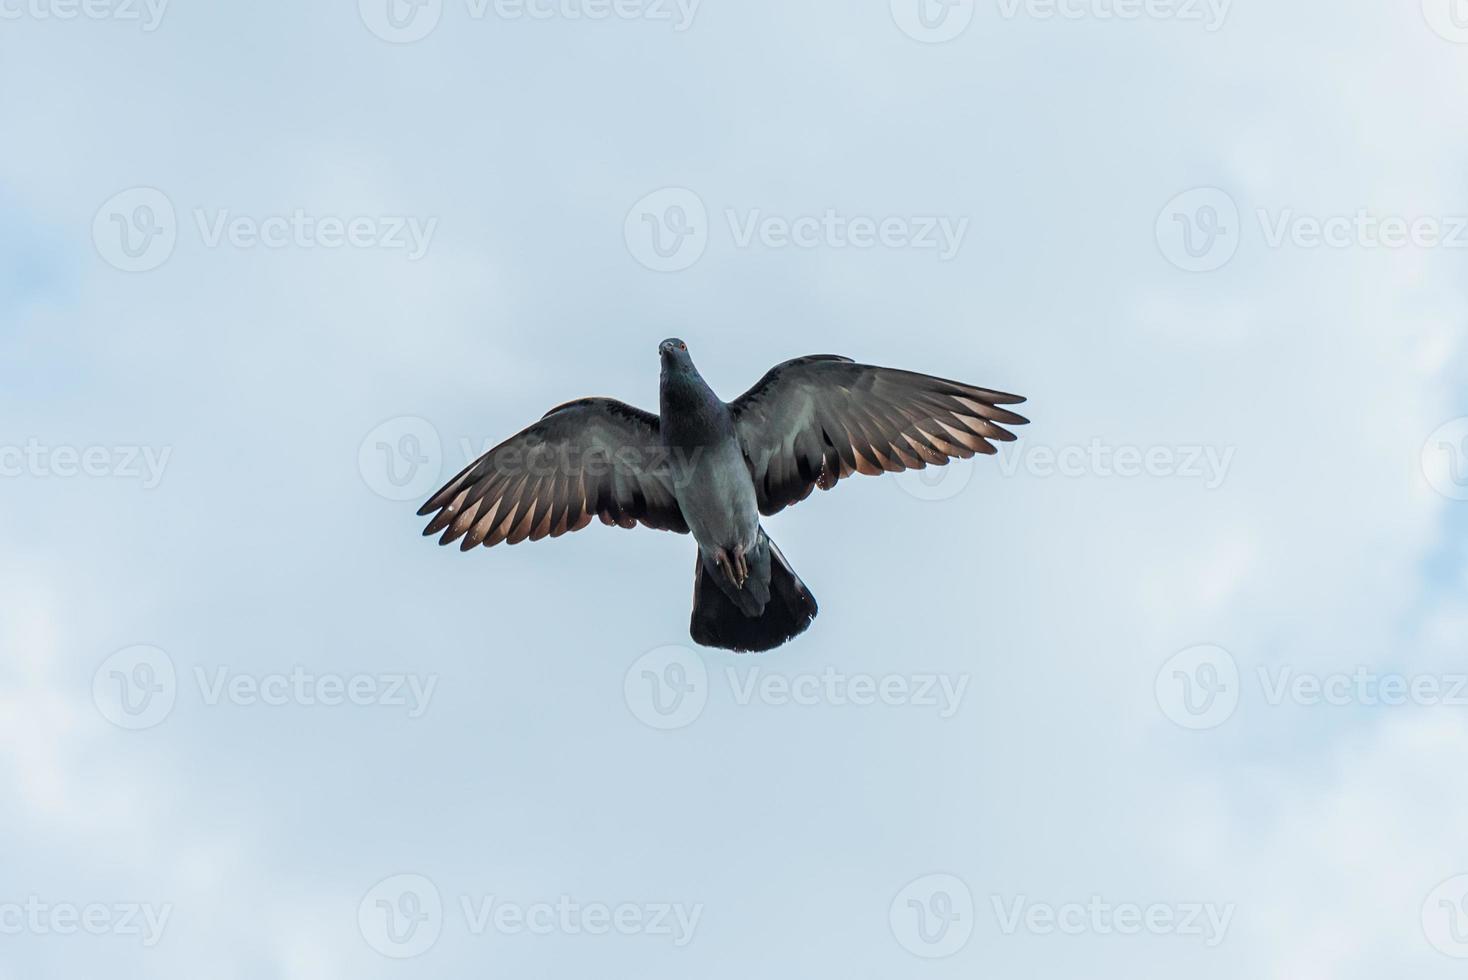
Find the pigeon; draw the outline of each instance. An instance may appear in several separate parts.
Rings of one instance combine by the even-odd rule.
[[[655,415],[609,397],[591,397],[565,403],[471,463],[431,497],[417,513],[433,516],[423,533],[445,545],[458,541],[462,550],[552,538],[587,527],[593,517],[625,529],[640,525],[692,535],[697,545],[690,636],[699,645],[741,652],[766,652],[804,632],[819,612],[815,598],[759,522],[851,475],[902,471],[998,451],[994,443],[1015,441],[1016,435],[1003,427],[1025,424],[1029,420],[1000,406],[1022,403],[1020,396],[908,371],[865,365],[839,355],[809,355],[780,363],[735,401],[724,403],[699,374],[682,339],[662,341],[659,412]]]

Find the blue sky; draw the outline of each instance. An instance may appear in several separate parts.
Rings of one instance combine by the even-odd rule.
[[[1468,947],[1464,660],[1465,365],[1463,88],[1468,52],[1448,4],[1297,6],[1093,0],[936,4],[435,3],[217,6],[99,2],[70,20],[63,0],[0,4],[0,418],[0,830],[0,976],[379,978],[413,975],[1138,976],[1340,978],[1457,976]],[[600,393],[655,408],[658,340],[682,336],[714,389],[731,399],[780,359],[826,351],[1027,394],[1031,423],[1004,456],[917,477],[853,478],[766,523],[823,608],[801,640],[758,659],[693,649],[686,634],[694,547],[688,537],[596,527],[558,540],[464,555],[420,539],[416,503],[475,454],[566,399]]]

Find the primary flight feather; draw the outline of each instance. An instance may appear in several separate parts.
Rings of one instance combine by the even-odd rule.
[[[424,532],[463,549],[554,537],[586,527],[593,518],[624,527],[644,526],[693,534],[699,548],[690,634],[699,644],[744,652],[770,650],[805,630],[818,612],[817,603],[758,521],[854,474],[897,472],[998,451],[993,443],[1017,438],[1002,425],[1022,425],[1028,420],[1000,406],[1022,403],[1019,396],[907,371],[863,365],[841,356],[815,355],[782,362],[731,404],[719,399],[698,373],[682,340],[668,339],[658,346],[662,366],[658,415],[609,398],[589,398],[567,403],[474,461],[428,500],[418,514],[434,515]]]

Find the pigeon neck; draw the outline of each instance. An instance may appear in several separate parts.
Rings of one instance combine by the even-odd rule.
[[[695,369],[675,367],[662,373],[660,389],[660,413],[663,423],[675,431],[717,430],[723,404]]]

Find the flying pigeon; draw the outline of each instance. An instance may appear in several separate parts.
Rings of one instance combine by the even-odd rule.
[[[1017,438],[1000,425],[1022,425],[1028,420],[999,406],[1022,403],[1019,396],[911,372],[865,365],[837,355],[810,355],[781,363],[731,404],[721,400],[698,373],[683,340],[667,339],[658,346],[661,364],[659,413],[655,415],[607,397],[587,398],[563,404],[470,464],[420,507],[419,515],[435,514],[423,534],[442,534],[441,545],[460,540],[462,549],[554,537],[586,527],[595,515],[606,525],[649,527],[692,534],[698,546],[690,633],[698,644],[741,652],[768,651],[805,631],[818,612],[816,600],[760,525],[760,515],[770,516],[851,475],[896,472],[997,451],[993,443]]]

